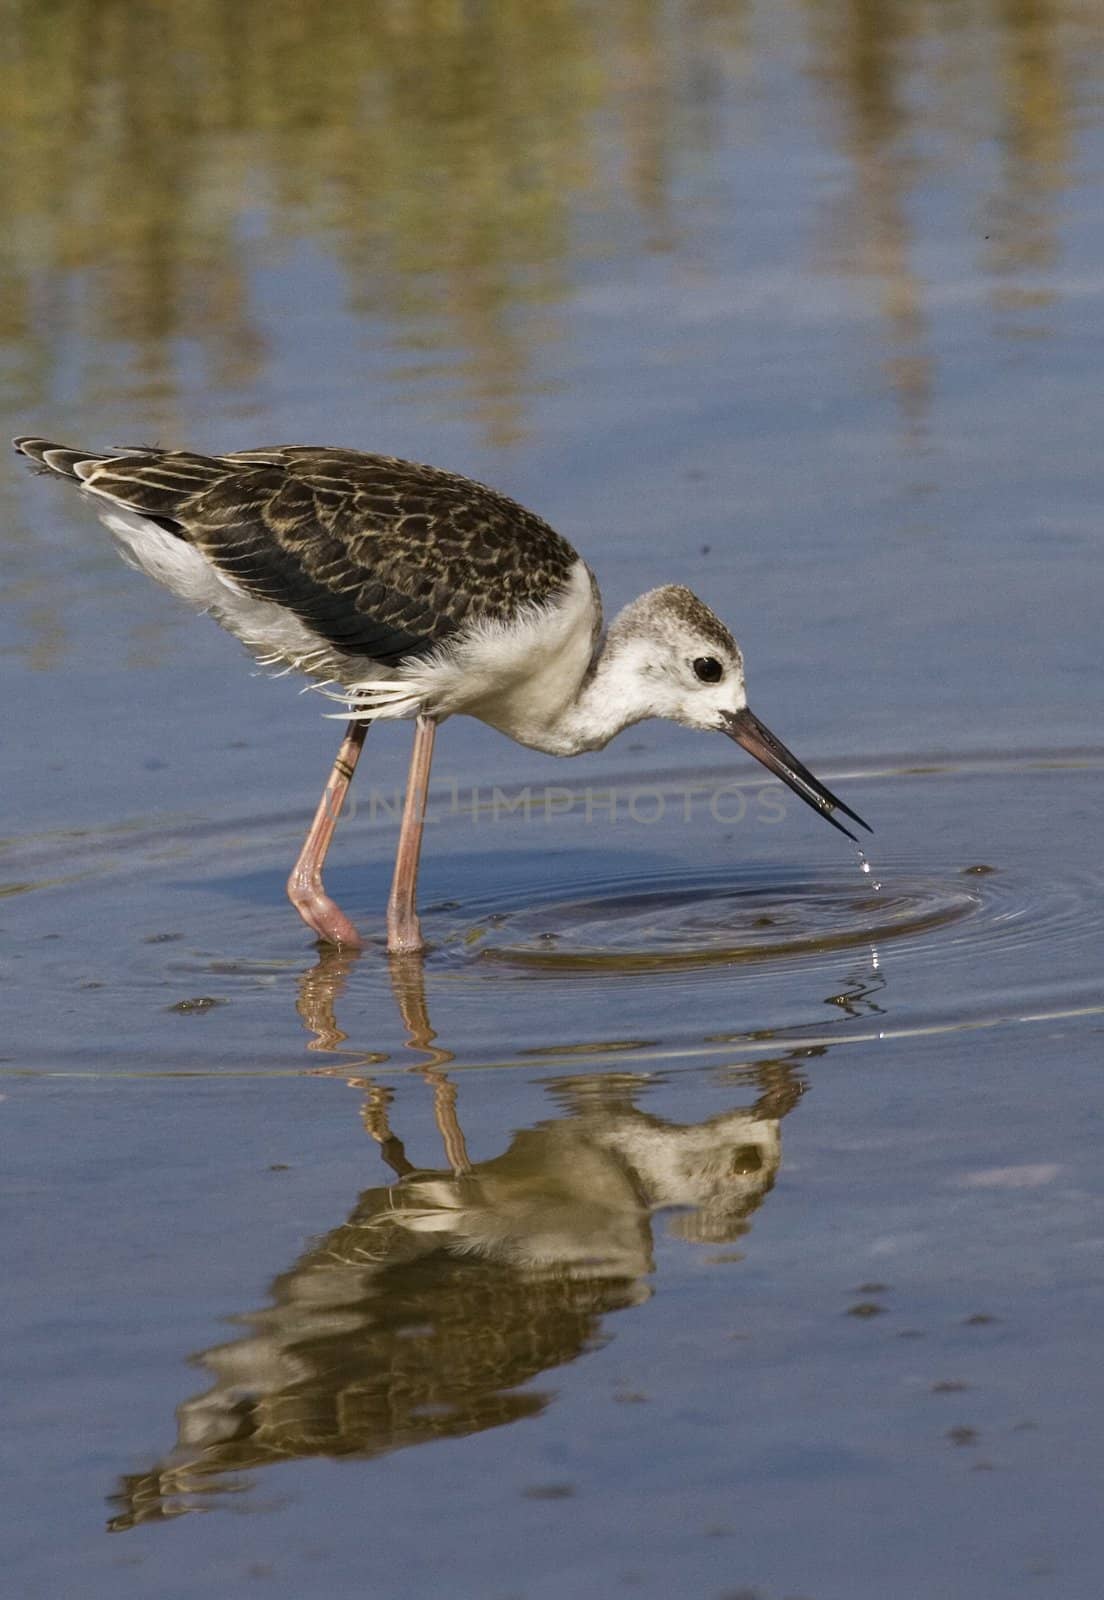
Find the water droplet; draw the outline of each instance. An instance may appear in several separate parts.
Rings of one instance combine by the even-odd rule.
[[[867,859],[864,852],[861,847],[856,846],[860,868],[863,874],[871,877],[872,871],[871,865]],[[872,878],[872,887],[875,892],[880,892],[882,887],[881,882]]]

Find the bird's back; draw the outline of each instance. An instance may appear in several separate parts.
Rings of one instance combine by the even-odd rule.
[[[14,447],[50,473],[77,481],[116,532],[125,527],[133,558],[154,576],[185,592],[169,575],[185,550],[166,543],[166,536],[200,555],[228,587],[294,616],[312,636],[344,655],[389,665],[428,653],[473,622],[506,622],[561,595],[579,558],[571,546],[537,515],[483,484],[426,465],[334,447],[280,446],[213,456],[141,447],[104,453],[82,451],[35,438],[20,438]],[[144,528],[166,548],[147,562],[133,544]],[[244,638],[229,608],[211,604],[217,616]],[[206,604],[205,594],[188,595]]]

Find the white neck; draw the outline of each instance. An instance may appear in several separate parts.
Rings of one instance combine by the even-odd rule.
[[[425,687],[438,715],[460,711],[478,717],[527,747],[560,757],[601,749],[622,730],[648,718],[664,718],[696,728],[717,728],[720,709],[745,704],[738,648],[712,615],[690,592],[673,586],[647,593],[617,613],[602,644],[596,650],[595,631],[600,616],[589,574],[580,561],[578,581],[554,610],[507,629],[476,630],[454,662]],[[731,666],[727,677],[712,690],[689,677],[689,661],[716,648]],[[443,680],[451,673],[451,688]]]
[[[539,739],[527,740],[548,753],[567,755],[603,748],[620,731],[648,718],[660,718],[698,729],[718,729],[722,713],[746,706],[742,660],[734,640],[695,596],[677,586],[668,586],[639,597],[615,616],[603,645],[587,672],[581,675],[574,694],[566,696],[556,716],[548,719]],[[717,650],[723,666],[714,684],[694,679],[689,663],[698,655],[710,655]]]
[[[503,671],[505,652],[497,639],[491,638],[489,654],[491,670],[486,680],[467,662],[459,676],[463,702],[442,708],[464,710],[495,727],[523,745],[551,755],[568,756],[604,747],[619,731],[647,717],[665,714],[657,695],[649,691],[653,672],[644,642],[624,626],[632,607],[617,616],[596,655],[591,613],[574,618],[566,610],[555,629],[538,625],[529,641],[522,629],[508,637],[504,649],[517,654],[519,671]],[[471,693],[473,682],[483,691],[475,697]]]
[[[618,634],[618,617],[614,623],[600,653],[573,700],[569,702],[555,724],[547,729],[538,747],[549,754],[568,755],[601,749],[623,730],[645,719],[667,714],[661,684],[651,682],[648,666],[639,649],[627,647]]]

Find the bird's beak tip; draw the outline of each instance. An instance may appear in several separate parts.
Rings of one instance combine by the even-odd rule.
[[[720,730],[737,742],[785,783],[826,820],[857,844],[857,838],[834,814],[840,812],[869,833],[874,833],[869,824],[821,783],[746,706],[736,711],[721,713]]]

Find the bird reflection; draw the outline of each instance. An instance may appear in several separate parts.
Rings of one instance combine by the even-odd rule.
[[[641,1110],[637,1102],[654,1080],[630,1073],[561,1077],[545,1085],[558,1115],[516,1134],[503,1154],[471,1163],[426,1005],[420,960],[392,964],[393,987],[412,1049],[425,1053],[447,1165],[436,1171],[415,1168],[391,1125],[392,1093],[355,1069],[351,1079],[365,1088],[364,1123],[396,1177],[362,1192],[345,1220],[312,1245],[272,1284],[270,1305],[237,1318],[239,1335],[194,1357],[214,1381],[178,1407],[176,1446],[151,1469],[124,1477],[113,1497],[112,1531],[213,1507],[247,1487],[239,1475],[273,1462],[315,1456],[371,1458],[398,1448],[471,1434],[541,1413],[554,1393],[525,1385],[603,1343],[603,1318],[649,1299],[655,1213],[671,1210],[670,1232],[685,1241],[730,1241],[741,1235],[774,1182],[781,1158],[780,1123],[804,1092],[802,1051],[725,1073],[749,1101],[696,1124],[680,1125]],[[334,1050],[343,1040],[333,1009],[356,956],[330,955],[303,981],[298,1008],[318,1047]]]

